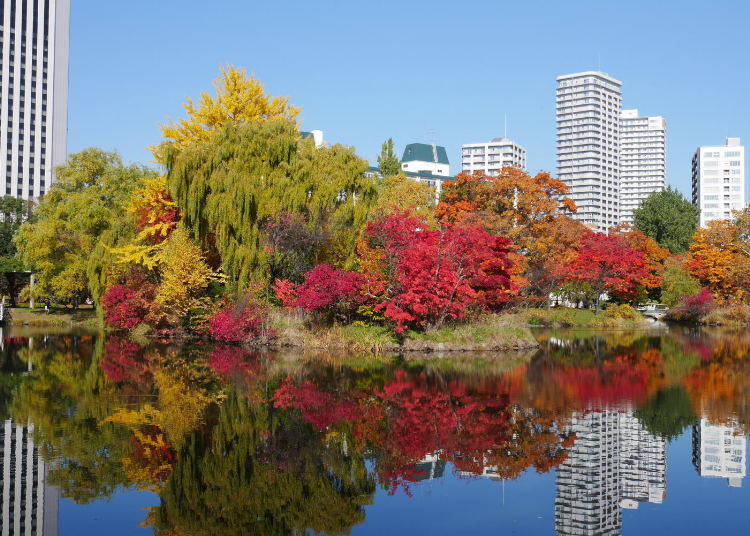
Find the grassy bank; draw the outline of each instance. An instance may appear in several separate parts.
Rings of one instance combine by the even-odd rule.
[[[643,327],[653,324],[650,320],[628,306],[614,306],[598,313],[589,309],[556,308],[550,309],[529,309],[515,314],[521,323],[531,326],[561,328],[624,328]]]
[[[14,308],[10,310],[10,316],[8,324],[12,326],[53,327],[57,328],[66,327],[89,329],[95,329],[101,327],[95,311],[92,309],[80,309],[76,310],[62,309],[52,309],[48,315],[43,309]]]
[[[285,347],[298,347],[314,349],[342,349],[359,352],[480,352],[530,348],[537,347],[537,342],[527,328],[519,323],[513,315],[490,315],[471,322],[443,327],[422,332],[408,331],[399,339],[386,327],[358,324],[328,327],[312,327],[306,324],[303,316],[277,310],[272,313],[271,325],[276,333],[276,344]]]

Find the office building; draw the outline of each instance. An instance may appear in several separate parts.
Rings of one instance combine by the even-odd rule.
[[[415,143],[406,145],[401,162],[401,167],[403,171],[416,174],[423,173],[439,176],[450,176],[450,166],[446,151],[444,147],[433,144]]]
[[[705,146],[697,148],[692,161],[692,202],[700,211],[700,225],[704,228],[710,221],[731,219],[733,211],[740,210],[745,207],[745,158],[744,148],[740,143],[740,138],[727,138],[724,146]]]
[[[698,424],[693,425],[692,434],[692,458],[693,464],[699,474],[703,477],[726,478],[730,487],[741,487],[743,478],[746,474],[746,439],[737,423],[713,424],[703,417]]]
[[[472,143],[462,145],[462,171],[472,173],[478,171],[488,175],[496,175],[503,167],[513,167],[526,170],[526,149],[506,137],[493,139],[489,142],[483,143]]]
[[[643,201],[653,193],[663,190],[666,185],[666,120],[662,117],[640,117],[637,109],[622,110],[620,130],[620,174],[619,222],[633,225],[633,213]]]
[[[67,115],[70,0],[3,0],[0,16],[0,70],[2,74],[0,97],[0,146],[6,152],[4,176],[0,183],[0,193],[27,199],[40,197],[49,189],[54,179],[53,168],[65,162],[67,147]]]
[[[578,210],[574,217],[591,228],[604,232],[619,222],[621,82],[601,72],[588,71],[558,77],[556,96],[558,177],[571,188],[570,198],[577,204]]]

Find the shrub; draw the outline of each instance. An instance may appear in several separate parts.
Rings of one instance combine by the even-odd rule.
[[[639,320],[643,318],[640,313],[628,304],[613,305],[608,306],[602,314],[604,318],[615,320]]]
[[[116,284],[109,287],[102,298],[102,304],[104,312],[104,318],[106,325],[115,330],[131,330],[141,323],[148,320],[155,292],[155,285],[147,281],[141,274],[131,273],[124,284]]]
[[[663,277],[663,282],[661,296],[661,301],[669,307],[673,307],[685,296],[695,294],[700,291],[700,285],[696,279],[681,265],[674,263],[666,267]]]
[[[750,324],[750,306],[739,302],[731,302],[725,306],[714,309],[703,316],[702,322],[706,324],[713,325],[740,326]]]
[[[299,285],[295,285],[287,281],[277,281],[275,288],[276,295],[284,305],[296,307],[325,316],[330,320],[337,318],[348,320],[363,301],[360,292],[365,281],[362,275],[337,269],[325,264],[319,264],[305,274],[305,281]]]
[[[267,327],[267,309],[245,295],[234,303],[226,303],[212,315],[209,321],[209,332],[212,339],[221,342],[237,343],[253,339],[257,340],[271,335]]]
[[[695,294],[683,297],[675,307],[669,311],[667,317],[671,320],[682,322],[699,322],[708,313],[715,308],[714,296],[708,288],[703,288],[701,291]]]

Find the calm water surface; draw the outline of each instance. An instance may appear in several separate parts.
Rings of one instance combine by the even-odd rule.
[[[2,418],[0,509],[3,534],[301,535],[306,534],[405,535],[510,534],[586,535],[701,534],[744,535],[750,533],[750,480],[746,478],[747,456],[746,438],[750,420],[750,332],[698,330],[638,332],[538,332],[540,350],[490,357],[395,358],[255,353],[228,346],[146,346],[125,338],[5,330],[1,336],[0,407]]]

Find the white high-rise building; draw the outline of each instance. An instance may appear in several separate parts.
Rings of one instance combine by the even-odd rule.
[[[743,479],[746,475],[746,439],[736,423],[718,424],[712,424],[703,417],[698,424],[693,425],[692,436],[692,444],[693,450],[692,457],[693,465],[702,477],[711,477],[726,478],[730,487],[741,487]]]
[[[620,132],[620,197],[619,206],[621,223],[633,224],[633,213],[640,203],[653,193],[663,190],[666,185],[666,122],[663,117],[640,117],[637,109],[622,110]]]
[[[524,170],[526,169],[526,149],[506,137],[493,139],[489,142],[483,143],[472,143],[462,145],[462,171],[472,173],[476,171],[480,171],[488,175],[497,175],[500,170],[505,167],[514,167]]]
[[[10,195],[26,199],[40,196],[48,191],[54,179],[53,168],[65,162],[67,154],[67,114],[70,0],[3,0],[0,4],[0,69],[2,73],[0,99],[0,148],[6,151],[4,177],[0,182],[0,195]]]
[[[558,77],[556,99],[558,177],[571,188],[570,196],[579,208],[573,217],[596,230],[604,232],[619,223],[620,146],[621,82],[601,72],[588,71]]]
[[[740,138],[727,138],[724,146],[702,146],[697,149],[692,159],[692,202],[700,211],[700,224],[703,228],[708,222],[716,220],[729,220],[732,216],[732,211],[744,209],[745,205],[745,155],[744,148],[740,143]]]

